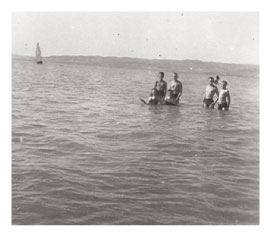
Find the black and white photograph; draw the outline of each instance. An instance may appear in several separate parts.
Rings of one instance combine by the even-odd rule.
[[[13,11],[11,15],[12,52],[11,59],[12,101],[11,152],[11,225],[260,225],[260,219],[260,122],[259,88],[260,84],[259,47],[259,12],[183,11],[176,9],[172,11],[88,11],[48,12]]]

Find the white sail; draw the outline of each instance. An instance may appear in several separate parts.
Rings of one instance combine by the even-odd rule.
[[[42,63],[41,50],[39,44],[40,43],[37,43],[36,52],[36,59],[37,63]]]

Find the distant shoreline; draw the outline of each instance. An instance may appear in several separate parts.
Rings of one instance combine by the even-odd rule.
[[[95,55],[91,56],[77,55],[52,55],[50,56],[43,56],[43,58],[62,58],[66,57],[69,58],[73,57],[88,58],[86,57],[93,58],[101,58],[120,59],[127,59],[132,60],[130,59],[136,60],[155,61],[169,61],[173,62],[186,61],[194,61],[206,63],[226,64],[233,65],[252,66],[259,66],[259,64],[247,64],[241,63],[243,64],[237,63],[224,62],[210,61],[206,61],[195,59],[185,59],[181,60],[165,59],[153,59],[145,58],[131,57],[127,57],[109,56],[101,56]],[[24,58],[33,59],[36,57],[32,56],[16,54],[12,54],[12,58],[15,57],[19,57]]]
[[[44,62],[72,64],[76,64],[96,66],[109,67],[136,69],[148,70],[169,71],[173,72],[174,71],[185,73],[207,73],[212,74],[212,76],[218,75],[223,76],[230,76],[234,75],[239,76],[259,76],[259,65],[247,64],[238,64],[215,62],[206,62],[198,60],[175,60],[153,59],[145,59],[125,57],[113,57],[91,56],[72,56],[62,55],[60,56],[49,56],[43,57]],[[12,54],[12,59],[19,60],[35,61],[35,57],[31,56],[25,56],[14,54]]]

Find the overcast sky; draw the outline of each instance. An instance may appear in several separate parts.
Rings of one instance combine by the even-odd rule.
[[[109,56],[132,57],[156,59],[196,59],[206,61],[210,61],[234,63],[242,63],[259,64],[259,17],[258,13],[214,13],[206,12],[202,13],[186,12],[172,12],[168,13],[146,12],[132,12],[116,13],[118,12],[94,13],[87,12],[65,13],[61,12],[55,13],[17,13],[12,14],[12,54],[30,55],[34,56],[36,44],[39,41],[43,56],[56,55],[92,55]]]

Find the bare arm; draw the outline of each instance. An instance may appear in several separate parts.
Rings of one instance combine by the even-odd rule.
[[[219,98],[219,92],[217,88],[216,87],[216,92],[217,98],[214,103],[214,106],[216,104]]]
[[[163,103],[166,96],[167,90],[167,83],[165,83],[164,87],[164,91],[163,95],[164,93],[162,101]]]
[[[159,81],[156,81],[154,87],[156,89],[158,82]]]
[[[227,94],[228,104],[228,108],[229,108],[231,100],[230,96],[230,92],[228,90]]]
[[[171,81],[167,87],[168,90],[171,89]]]
[[[176,99],[177,100],[179,100],[180,96],[181,98],[183,87],[181,82],[180,84],[179,93]]]
[[[216,98],[215,102],[213,102],[210,106],[210,108],[214,108],[214,107],[217,102],[219,98],[219,93],[217,87],[215,92],[217,96],[217,100]]]
[[[166,95],[167,89],[167,83],[165,83],[164,88],[164,97]]]

